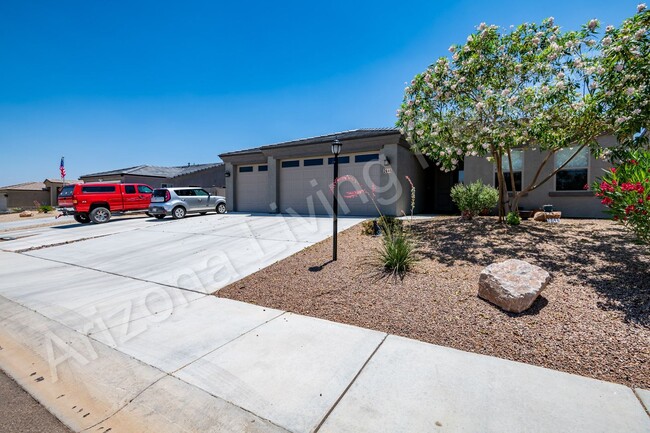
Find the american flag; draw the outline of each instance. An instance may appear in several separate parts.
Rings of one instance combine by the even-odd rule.
[[[64,157],[61,157],[60,166],[60,170],[61,178],[64,179],[66,174],[65,168],[64,165]]]

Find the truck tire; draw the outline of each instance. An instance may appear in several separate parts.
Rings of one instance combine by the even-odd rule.
[[[216,207],[216,211],[218,214],[222,214],[226,212],[226,207],[225,203],[219,203]]]
[[[185,217],[186,211],[182,206],[176,206],[172,211],[172,217],[175,219],[181,219]]]
[[[109,221],[111,217],[111,214],[108,208],[102,207],[98,207],[93,209],[90,213],[90,220],[95,223],[98,224],[104,223]]]
[[[75,221],[80,222],[78,223],[85,224],[90,223],[90,219],[88,215],[89,214],[75,214],[74,217]]]

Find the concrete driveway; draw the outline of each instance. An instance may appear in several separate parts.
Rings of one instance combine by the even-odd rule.
[[[74,431],[165,433],[198,432],[349,433],[442,431],[500,433],[506,431],[547,432],[551,431],[650,433],[650,419],[643,404],[650,405],[650,392],[509,361],[436,346],[383,333],[207,295],[230,283],[329,236],[331,219],[232,214],[199,216],[180,220],[127,219],[97,226],[70,225],[11,232],[16,239],[0,242],[0,367]],[[342,230],[361,220],[345,218],[338,223]]]
[[[140,280],[202,293],[211,293],[243,277],[259,270],[331,235],[332,227],[330,218],[324,217],[307,218],[282,215],[210,214],[203,216],[191,216],[182,220],[142,218],[114,221],[100,225],[86,225],[74,224],[10,233],[17,240],[0,242],[0,250],[22,252],[27,255]],[[339,222],[339,230],[343,230],[363,220],[358,218],[341,218]]]

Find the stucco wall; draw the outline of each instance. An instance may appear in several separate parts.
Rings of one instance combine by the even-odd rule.
[[[37,208],[33,201],[37,201],[42,205],[51,205],[49,190],[36,191],[28,190],[6,190],[0,191],[0,195],[5,196],[6,194],[6,209],[10,210],[14,208],[33,209]]]
[[[215,187],[226,188],[224,175],[225,169],[224,164],[216,167],[185,175],[169,179],[167,183],[173,183],[174,186],[190,186]]]
[[[547,204],[551,204],[558,210],[562,211],[563,216],[570,217],[597,218],[605,218],[609,216],[603,213],[604,207],[591,191],[556,191],[554,176],[539,187],[521,199],[520,206],[525,209],[535,209]],[[465,161],[465,184],[479,179],[484,183],[494,186],[494,164],[484,158],[468,157]],[[530,183],[537,169],[547,154],[537,151],[525,151],[522,175],[522,185],[526,186]],[[590,184],[603,174],[603,170],[607,169],[611,166],[608,162],[589,157],[588,182]],[[553,159],[551,159],[540,175],[539,180],[543,179],[554,171]],[[614,136],[606,136],[599,139],[600,143],[607,147],[616,144]]]

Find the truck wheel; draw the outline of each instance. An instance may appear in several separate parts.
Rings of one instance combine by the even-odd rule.
[[[181,219],[185,217],[186,212],[184,208],[180,206],[177,206],[177,207],[173,209],[172,214],[173,218],[176,219]]]
[[[219,214],[222,214],[226,212],[226,205],[223,203],[219,203],[216,208],[216,212]]]
[[[75,221],[80,222],[78,223],[85,224],[90,223],[90,219],[88,215],[89,214],[75,214],[74,217]]]
[[[104,223],[109,221],[111,217],[111,213],[107,208],[101,207],[97,207],[90,212],[90,220],[95,223],[98,224]]]

